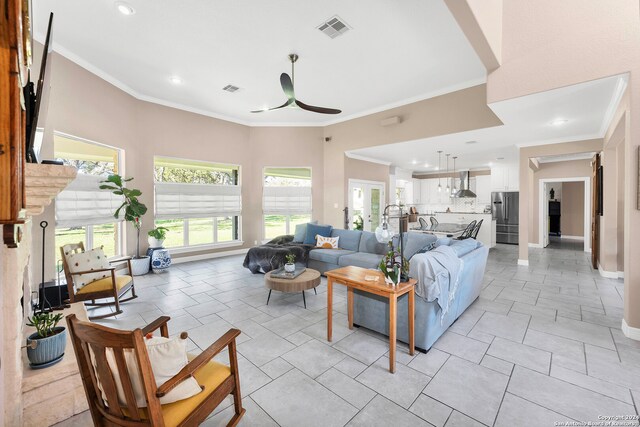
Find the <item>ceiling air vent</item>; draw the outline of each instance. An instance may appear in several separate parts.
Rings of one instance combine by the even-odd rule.
[[[343,34],[352,28],[338,16],[334,16],[323,23],[319,26],[317,28],[322,32],[331,38],[335,38]]]
[[[239,91],[239,87],[230,84],[223,87],[224,92],[225,91],[230,92],[232,93],[237,91],[238,89]]]

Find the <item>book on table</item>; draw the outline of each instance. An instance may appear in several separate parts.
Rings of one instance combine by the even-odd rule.
[[[297,277],[303,273],[307,269],[304,267],[296,267],[295,271],[291,273],[285,271],[283,266],[271,272],[271,278],[288,279],[293,279]]]

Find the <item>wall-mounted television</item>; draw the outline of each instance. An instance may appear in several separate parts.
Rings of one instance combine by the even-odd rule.
[[[34,84],[31,80],[31,75],[28,83],[24,89],[24,93],[26,112],[26,158],[27,162],[34,163],[39,163],[39,154],[44,136],[44,132],[46,121],[50,95],[50,66],[51,60],[49,57],[53,49],[52,34],[53,12],[49,17],[48,27],[46,37],[37,85],[37,89],[34,93]]]

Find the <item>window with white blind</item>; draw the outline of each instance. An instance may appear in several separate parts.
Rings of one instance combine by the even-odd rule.
[[[312,185],[311,168],[293,167],[269,167],[264,169],[263,205],[264,233],[264,239],[271,239],[280,235],[293,234],[295,225],[311,221],[312,209]]]
[[[66,244],[82,242],[86,248],[103,247],[106,255],[111,257],[122,254],[122,220],[117,219],[112,215],[122,202],[122,198],[107,190],[99,190],[100,181],[105,180],[108,175],[122,172],[120,167],[122,150],[77,137],[54,132],[54,157],[66,164],[78,168],[77,177],[56,197],[55,206],[56,229],[55,236],[55,256],[56,262],[60,257],[59,247]]]
[[[166,227],[168,231],[164,246],[171,248],[176,248],[233,243],[240,241],[240,219],[242,211],[242,204],[239,166],[233,165],[156,156],[154,160],[155,201],[154,205],[156,226]]]

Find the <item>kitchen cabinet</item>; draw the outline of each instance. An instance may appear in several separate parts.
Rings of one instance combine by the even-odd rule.
[[[504,191],[519,191],[519,168],[517,164],[510,164],[508,165],[499,165],[491,167],[491,191],[497,192]]]
[[[421,192],[421,188],[422,182],[423,180],[413,178],[411,182],[412,186],[412,201],[409,203],[415,205],[422,203]]]
[[[471,190],[476,193],[476,205],[478,206],[488,204],[490,204],[491,200],[491,175],[480,175],[475,177],[475,188]]]

